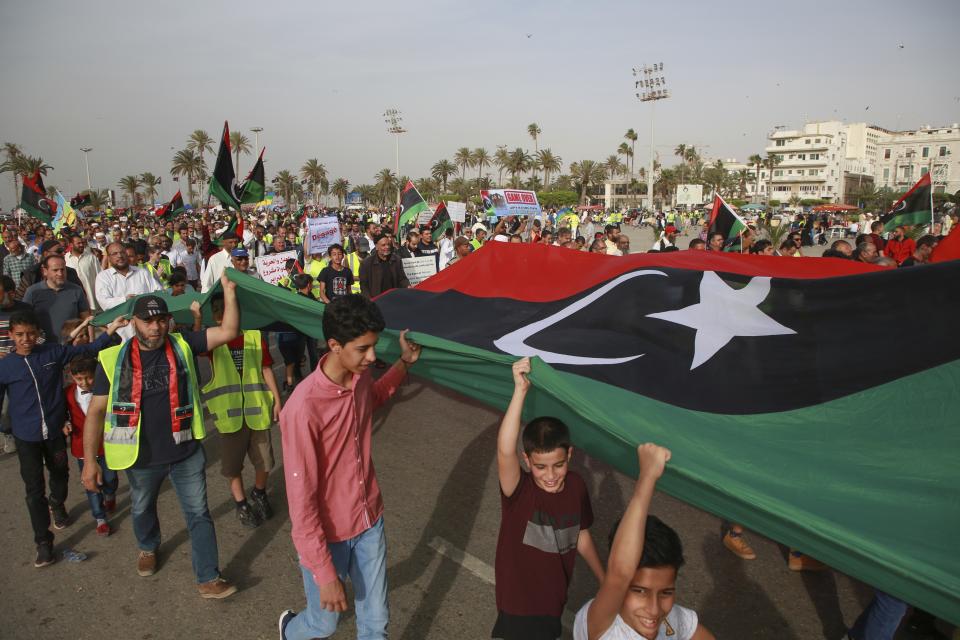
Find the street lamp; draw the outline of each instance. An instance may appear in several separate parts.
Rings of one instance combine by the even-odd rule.
[[[635,79],[636,98],[642,102],[651,102],[651,110],[650,158],[647,179],[647,190],[651,212],[654,208],[653,201],[654,164],[655,158],[654,135],[654,105],[657,100],[665,99],[669,97],[663,70],[663,62],[632,69]]]
[[[88,191],[92,191],[88,158],[88,154],[93,148],[80,148],[84,155]]]
[[[249,130],[255,133],[255,141],[256,153],[258,157],[260,152],[259,140],[259,136],[263,129],[262,127],[254,127]]]
[[[384,121],[388,126],[386,131],[395,135],[396,145],[396,169],[398,189],[397,203],[400,204],[400,196],[402,187],[399,183],[400,172],[399,157],[399,142],[400,134],[405,133],[407,130],[402,127],[402,114],[399,110],[391,108],[386,110],[383,115],[385,119]]]

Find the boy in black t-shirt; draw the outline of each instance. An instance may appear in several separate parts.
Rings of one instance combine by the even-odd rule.
[[[581,555],[601,583],[605,574],[588,529],[592,525],[593,515],[585,483],[577,473],[568,471],[572,450],[568,428],[559,419],[541,416],[530,421],[523,430],[523,458],[530,471],[522,471],[517,450],[517,441],[523,404],[530,385],[527,375],[531,370],[529,358],[524,358],[513,364],[514,393],[499,430],[497,455],[502,517],[495,562],[497,618],[491,637],[507,640],[554,640],[561,636],[561,619],[577,553]]]
[[[319,297],[321,301],[328,304],[334,299],[350,294],[354,279],[351,270],[344,265],[345,254],[342,245],[334,244],[328,249],[329,265],[319,272],[318,278],[320,282],[319,289]]]

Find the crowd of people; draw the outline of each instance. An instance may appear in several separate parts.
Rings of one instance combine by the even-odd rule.
[[[130,487],[138,576],[151,576],[158,570],[161,533],[156,501],[165,478],[170,477],[190,534],[193,566],[200,596],[214,599],[232,596],[237,587],[220,573],[215,527],[207,504],[205,438],[209,425],[220,433],[222,477],[229,487],[240,524],[254,529],[275,515],[266,484],[276,465],[270,427],[280,424],[287,502],[308,606],[300,612],[284,611],[279,620],[280,637],[295,640],[332,635],[347,605],[343,581],[365,585],[354,594],[359,637],[385,638],[388,619],[383,503],[371,461],[372,413],[392,396],[422,351],[401,332],[401,357],[374,381],[371,369],[388,367],[376,357],[376,343],[385,323],[373,299],[389,289],[410,286],[403,259],[433,257],[437,271],[452,267],[488,242],[539,243],[616,257],[631,254],[631,241],[623,226],[642,224],[639,218],[588,213],[488,220],[473,217],[434,236],[432,228],[394,229],[392,212],[307,211],[303,216],[261,210],[243,215],[206,211],[166,221],[146,215],[88,216],[59,233],[31,218],[4,224],[0,286],[0,396],[3,400],[2,448],[18,456],[39,568],[55,563],[54,532],[68,527],[68,450],[76,459],[98,535],[109,536],[122,469]],[[513,366],[515,392],[501,424],[497,448],[502,517],[496,557],[496,619],[493,638],[557,638],[576,554],[584,558],[600,587],[576,617],[574,638],[712,639],[694,611],[675,604],[677,572],[683,563],[682,545],[675,531],[647,511],[655,484],[671,454],[652,443],[639,447],[640,477],[624,516],[611,535],[609,560],[603,564],[589,531],[593,518],[585,483],[568,467],[572,452],[568,427],[554,418],[538,417],[521,429],[520,416],[529,384],[530,361],[523,359]],[[228,267],[258,278],[257,257],[294,251],[277,286],[323,304],[323,344],[291,327],[281,331],[241,330],[235,283],[224,274]],[[694,234],[686,250],[724,251],[797,257],[823,233],[824,221],[799,217],[778,247],[749,225],[733,246],[697,215],[652,215],[655,239],[648,251],[674,252],[684,231]],[[824,256],[903,267],[927,262],[938,241],[958,220],[955,213],[941,216],[924,236],[900,227],[884,238],[878,221],[865,233],[833,241]],[[849,633],[854,640],[891,638],[907,605],[880,592]],[[317,252],[304,243],[307,215],[338,215],[341,240]],[[199,304],[194,302],[189,326],[175,322],[165,297],[214,291],[211,305],[213,323],[205,328]],[[727,523],[723,544],[745,561],[755,557],[739,524]],[[131,309],[98,332],[91,324],[93,316],[133,300]],[[816,567],[794,551],[789,565],[798,571]],[[283,358],[283,381],[275,378],[272,344]],[[246,459],[255,470],[249,492],[242,475]]]

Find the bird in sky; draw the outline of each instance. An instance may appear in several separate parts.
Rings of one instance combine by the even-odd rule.
[[[526,36],[527,40],[528,39],[532,38],[533,34],[531,33],[527,33]]]

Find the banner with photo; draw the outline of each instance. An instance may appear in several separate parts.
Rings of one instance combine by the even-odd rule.
[[[493,189],[489,190],[482,190],[480,193],[484,209],[488,217],[525,216],[541,214],[542,210],[537,198],[536,192],[527,190],[503,189]]]

